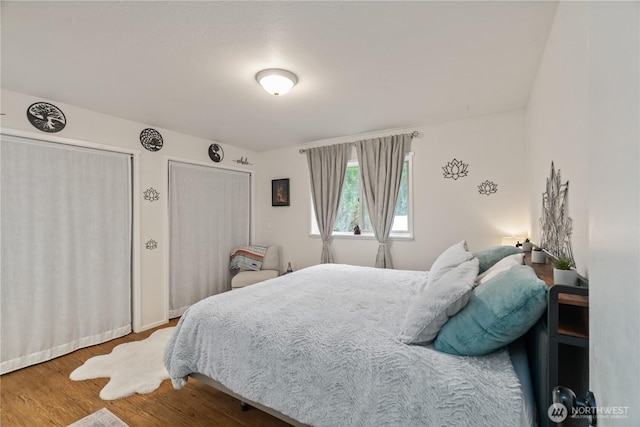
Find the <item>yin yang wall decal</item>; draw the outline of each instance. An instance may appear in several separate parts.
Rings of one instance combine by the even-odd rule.
[[[161,135],[157,130],[150,128],[145,128],[140,134],[140,141],[143,146],[146,150],[154,152],[158,151],[162,148],[163,144],[163,139]]]
[[[224,156],[224,152],[222,148],[219,144],[215,143],[210,145],[208,150],[208,154],[210,158],[213,162],[221,162]]]
[[[49,133],[53,133],[61,131],[66,125],[66,118],[63,112],[59,108],[52,104],[45,102],[38,102],[30,105],[27,110],[26,114],[29,121],[33,126],[39,130]]]

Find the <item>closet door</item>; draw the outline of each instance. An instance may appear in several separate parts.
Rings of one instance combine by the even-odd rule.
[[[2,342],[0,371],[4,373],[53,358],[80,348],[106,341],[131,332],[131,264],[132,220],[131,159],[129,155],[3,135],[0,139],[1,173],[1,276],[0,293]]]
[[[207,297],[230,289],[229,254],[236,247],[249,244],[250,222],[250,177],[249,173],[171,161],[169,165],[169,254],[169,318],[178,317],[191,305]]]

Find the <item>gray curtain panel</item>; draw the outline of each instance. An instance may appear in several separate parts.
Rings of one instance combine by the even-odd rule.
[[[355,143],[360,167],[360,176],[374,233],[380,245],[377,254],[375,266],[382,268],[393,268],[390,251],[388,245],[388,240],[394,220],[405,155],[410,151],[412,138],[411,134],[404,134],[359,141]]]
[[[130,155],[3,135],[0,146],[1,168],[1,333],[2,339],[0,373],[4,373],[60,356],[80,348],[93,345],[128,334],[131,329],[132,170]]]
[[[213,167],[171,161],[169,167],[169,318],[181,316],[189,306],[209,296],[230,290],[229,254],[234,248],[248,244],[250,236],[250,173]]]
[[[338,144],[308,149],[306,150],[310,177],[312,198],[318,226],[323,244],[321,256],[321,263],[334,263],[333,257],[330,245],[334,226],[342,194],[347,165],[352,148],[352,144]]]

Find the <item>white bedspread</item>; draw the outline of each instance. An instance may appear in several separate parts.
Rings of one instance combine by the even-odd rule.
[[[166,348],[165,363],[175,388],[182,387],[190,373],[197,372],[213,378],[241,396],[272,408],[301,422],[316,426],[519,426],[524,403],[519,383],[506,350],[481,357],[461,357],[437,352],[430,346],[410,346],[399,342],[398,333],[410,301],[428,273],[411,271],[387,270],[325,263],[255,285],[214,296],[195,304],[184,314]]]

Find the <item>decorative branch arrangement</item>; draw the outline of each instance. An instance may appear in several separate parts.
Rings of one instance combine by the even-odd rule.
[[[541,245],[546,251],[559,258],[569,258],[574,259],[571,245],[572,223],[572,219],[568,217],[568,195],[569,181],[562,185],[561,181],[560,170],[556,171],[552,161],[550,177],[546,180],[546,191],[542,197],[542,215],[540,219],[541,235]]]

